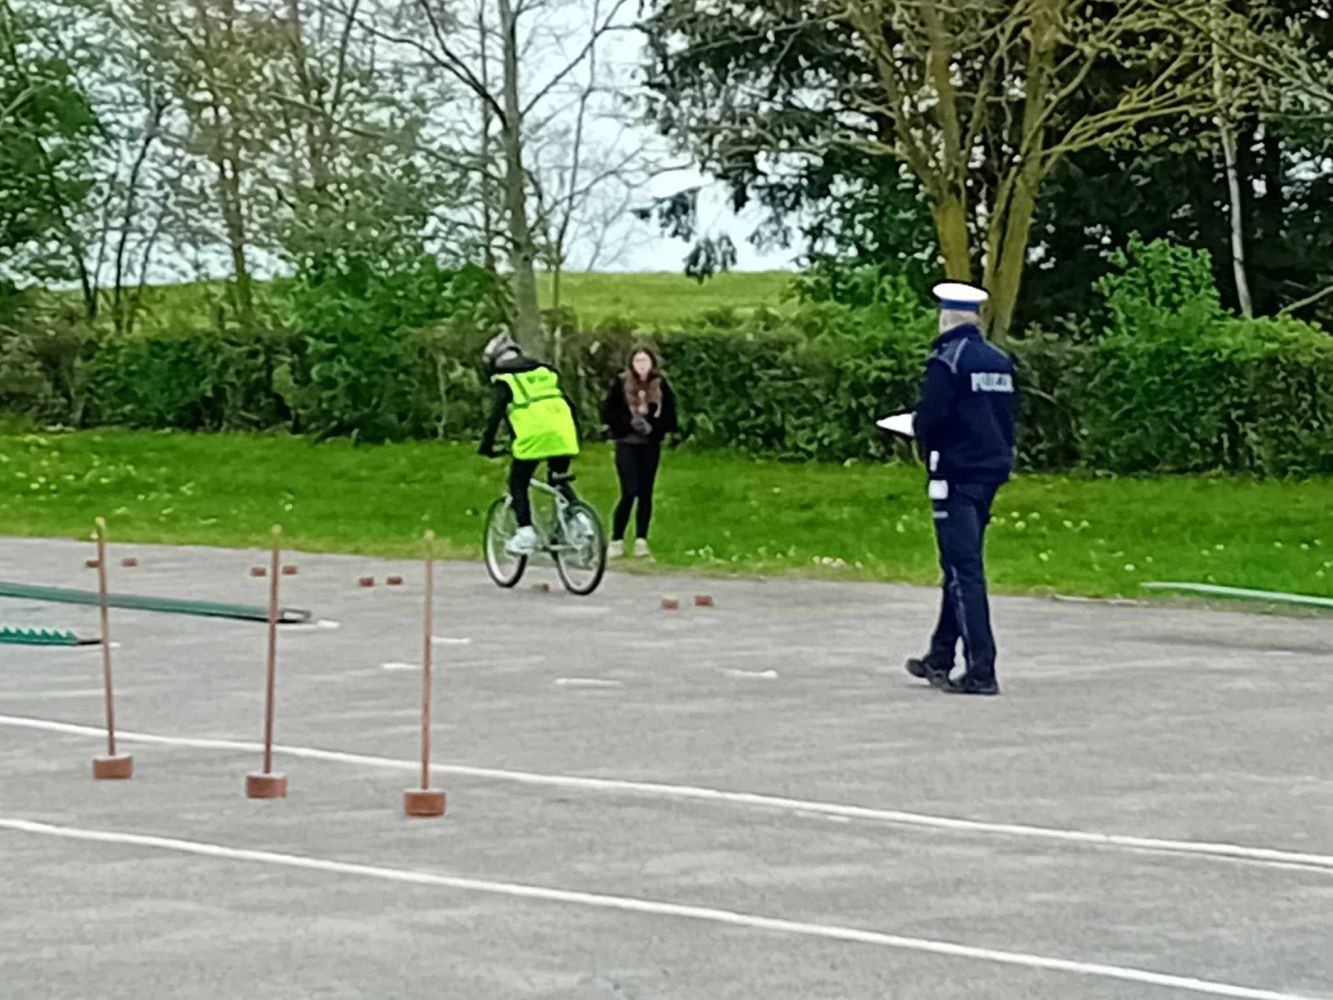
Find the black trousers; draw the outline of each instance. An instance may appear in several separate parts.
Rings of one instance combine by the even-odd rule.
[[[948,499],[933,501],[934,522],[944,578],[940,616],[926,661],[939,668],[953,666],[958,641],[963,642],[967,670],[973,677],[984,681],[994,678],[996,649],[990,618],[984,562],[985,531],[990,520],[992,503],[999,487],[992,485],[951,484]]]
[[[636,507],[636,538],[648,539],[653,509],[653,496],[661,455],[661,444],[657,442],[637,443],[617,442],[615,457],[622,495],[613,516],[613,541],[623,541],[632,510]]]
[[[509,479],[509,493],[517,524],[521,527],[532,526],[532,516],[529,486],[541,460],[514,459],[511,465]],[[571,468],[572,456],[557,456],[547,459],[548,471],[550,479],[568,474]],[[560,492],[572,501],[576,498],[571,486],[567,483],[556,485]]]

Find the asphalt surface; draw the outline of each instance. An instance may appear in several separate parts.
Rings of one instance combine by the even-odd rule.
[[[515,592],[495,589],[479,565],[441,564],[435,615],[435,782],[450,798],[444,819],[407,820],[401,810],[419,752],[422,568],[411,563],[297,554],[281,598],[330,625],[281,630],[275,764],[291,781],[287,800],[247,801],[243,777],[260,766],[266,627],[251,623],[112,611],[117,719],[136,774],[128,783],[93,782],[90,759],[104,750],[100,650],[0,647],[0,998],[614,998],[618,1000],[1064,998],[1333,995],[1333,619],[1018,599],[996,600],[1002,698],[947,698],[906,676],[900,662],[924,648],[938,597],[917,588],[790,581],[724,581],[614,574],[591,599],[563,595],[553,572],[537,567]],[[247,575],[259,553],[138,546],[112,548],[113,590],[262,605],[268,582]],[[93,588],[86,543],[0,539],[0,579]],[[96,609],[0,599],[0,624],[96,630]],[[359,589],[358,576],[403,574],[405,587]],[[716,609],[691,607],[697,593],[713,595]]]

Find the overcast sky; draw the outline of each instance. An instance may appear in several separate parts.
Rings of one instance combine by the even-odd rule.
[[[760,222],[758,213],[748,210],[739,217],[731,211],[726,186],[713,183],[692,169],[652,178],[637,203],[647,206],[652,199],[701,184],[706,185],[699,207],[699,236],[730,236],[738,251],[738,270],[769,270],[792,267],[803,249],[759,251],[747,239]],[[691,244],[666,238],[655,223],[640,221],[628,212],[620,213],[610,237],[601,241],[604,248],[594,265],[597,271],[680,271]],[[528,51],[523,64],[523,77],[537,86],[567,63],[568,54],[577,51],[586,40],[591,21],[591,0],[549,0],[549,7],[529,15],[530,38],[568,32],[567,42],[553,48],[535,44]],[[644,45],[641,35],[633,30],[604,35],[599,50],[599,76],[632,88],[642,76]],[[679,162],[653,127],[627,125],[618,114],[614,120],[593,121],[588,143],[594,150],[598,145],[619,150],[647,147],[659,150],[649,158],[656,162]],[[585,269],[597,241],[586,231],[577,238],[568,257],[571,270]],[[636,15],[636,3],[625,7],[629,19]],[[616,0],[600,0],[603,12]],[[622,194],[614,193],[616,205]]]

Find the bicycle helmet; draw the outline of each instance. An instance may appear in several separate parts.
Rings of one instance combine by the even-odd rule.
[[[494,370],[500,362],[507,357],[521,354],[521,348],[508,331],[496,335],[486,345],[483,351],[483,362],[488,370]]]

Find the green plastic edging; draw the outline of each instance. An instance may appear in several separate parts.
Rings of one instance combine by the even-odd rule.
[[[268,610],[262,607],[116,594],[108,595],[108,606],[122,609],[261,622],[268,622]],[[95,592],[25,585],[0,581],[0,597],[79,605],[99,605],[99,595]],[[280,608],[278,619],[280,624],[299,624],[309,622],[312,617],[310,612],[298,609]]]
[[[0,627],[0,645],[53,646],[67,647],[83,645],[82,641],[73,632],[38,628]]]
[[[1303,595],[1206,584],[1179,582],[1149,582],[1141,584],[1143,588],[1154,590],[1175,590],[1228,597],[1253,599],[1281,603],[1333,609],[1333,599],[1311,595]]]

